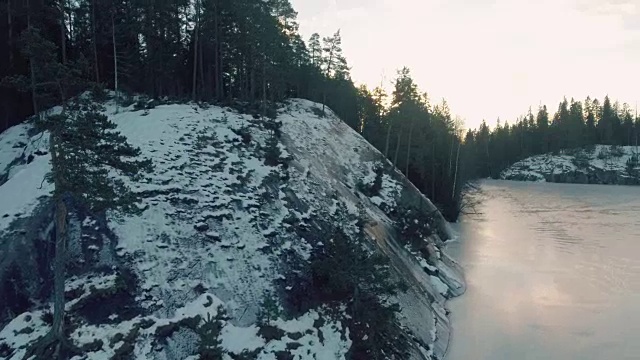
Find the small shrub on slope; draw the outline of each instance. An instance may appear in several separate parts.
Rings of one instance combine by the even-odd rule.
[[[279,141],[281,133],[282,122],[278,121],[274,119],[267,119],[264,125],[269,132],[269,137],[267,138],[264,150],[265,155],[265,164],[269,166],[277,166],[281,164],[285,164],[285,162],[282,158],[282,153],[279,146]]]
[[[108,94],[105,88],[102,84],[92,83],[90,88],[91,96],[93,100],[93,101],[101,103],[102,102],[106,101],[108,98]]]
[[[616,157],[618,158],[624,156],[625,153],[624,148],[620,147],[622,146],[613,145],[610,149],[610,154],[612,157]]]
[[[382,167],[379,166],[374,169],[376,175],[373,184],[366,184],[362,182],[358,182],[356,186],[358,190],[368,197],[379,196],[382,189],[382,186],[384,171]]]
[[[399,306],[395,304],[391,305],[383,304],[377,296],[367,293],[363,293],[359,298],[351,307],[350,312],[352,319],[349,326],[351,332],[352,346],[348,353],[348,358],[353,359],[374,359],[378,360],[397,359],[402,359],[406,357],[405,349],[407,349],[408,340],[397,320],[396,315],[400,310]]]
[[[199,357],[200,360],[221,360],[224,354],[224,350],[222,347],[220,337],[221,332],[224,325],[223,321],[226,320],[225,309],[219,308],[215,317],[211,317],[208,313],[206,319],[204,319],[203,324],[197,328],[196,332],[200,338]]]
[[[416,209],[405,207],[400,207],[398,210],[398,215],[396,221],[401,236],[401,240],[406,244],[408,244],[416,251],[422,252],[426,243],[428,237],[437,231],[437,223],[435,220],[435,213],[430,214]]]
[[[627,173],[631,176],[638,176],[638,169],[637,169],[640,164],[640,159],[639,155],[634,153],[627,161],[626,164],[626,169]]]
[[[585,152],[579,151],[572,160],[573,164],[578,168],[580,169],[584,169],[588,168],[590,163],[590,158]]]
[[[386,259],[382,254],[370,251],[365,245],[362,232],[350,237],[340,227],[311,255],[308,274],[310,278],[306,285],[295,289],[287,295],[296,297],[295,302],[331,307],[338,318],[344,316],[339,309],[345,309],[347,317],[340,319],[349,327],[349,334],[352,341],[352,348],[349,354],[349,359],[384,359],[403,358],[407,343],[396,317],[399,307],[386,301],[391,296],[397,293],[399,286],[393,279]]]
[[[271,321],[276,320],[282,316],[282,312],[278,303],[277,299],[275,295],[271,293],[266,293],[260,305],[260,312],[258,316],[258,322],[261,324],[266,324]]]
[[[609,159],[611,156],[610,152],[605,148],[602,148],[599,152],[597,156],[598,159],[603,160]]]

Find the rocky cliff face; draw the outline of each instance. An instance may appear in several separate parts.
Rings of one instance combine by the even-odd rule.
[[[440,250],[444,241],[453,238],[448,226],[434,205],[388,164],[381,154],[329,111],[327,118],[318,117],[318,104],[294,99],[280,109],[277,121],[282,123],[279,139],[274,147],[274,131],[263,121],[227,108],[172,104],[135,112],[131,106],[116,113],[113,104],[106,105],[106,113],[118,126],[118,130],[155,163],[155,172],[129,186],[143,196],[141,215],[94,214],[76,203],[70,215],[66,293],[69,338],[85,353],[77,359],[197,359],[206,346],[219,349],[222,359],[340,359],[346,357],[353,343],[345,317],[331,315],[325,307],[310,308],[293,316],[278,300],[301,285],[292,274],[292,264],[304,264],[331,239],[332,229],[339,227],[350,237],[365,236],[370,251],[384,254],[395,278],[407,288],[388,300],[400,305],[399,322],[410,341],[409,358],[442,359],[447,350],[450,328],[444,304],[447,298],[461,294],[465,286],[458,266]],[[53,242],[52,186],[44,178],[50,170],[47,133],[38,133],[27,122],[0,135],[0,358],[21,359],[30,344],[47,332],[50,325]],[[264,322],[265,307],[277,314]]]
[[[529,181],[541,181],[561,183],[596,184],[629,185],[640,185],[640,164],[638,157],[640,153],[635,146],[617,147],[602,145],[598,145],[590,149],[579,149],[571,151],[565,151],[557,155],[549,154],[534,156],[521,161],[502,172],[501,178],[506,180]]]

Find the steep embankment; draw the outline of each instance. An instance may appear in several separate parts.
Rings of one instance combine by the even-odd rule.
[[[195,359],[214,328],[205,319],[224,313],[216,333],[225,358],[292,359],[343,359],[352,344],[347,327],[337,318],[328,316],[323,308],[311,309],[294,318],[282,316],[269,321],[267,327],[257,325],[266,300],[299,286],[290,279],[290,261],[305,262],[318,247],[330,240],[331,229],[339,227],[354,235],[358,231],[355,223],[362,222],[372,246],[385,254],[398,277],[409,286],[393,300],[401,306],[400,321],[412,341],[412,359],[441,359],[446,351],[450,328],[443,302],[465,290],[458,266],[439,250],[452,233],[440,213],[402,175],[390,169],[381,154],[330,112],[326,118],[317,117],[317,104],[295,99],[280,110],[278,120],[282,122],[277,165],[266,165],[265,156],[272,133],[262,121],[227,108],[172,104],[134,112],[132,107],[116,110],[108,103],[105,112],[117,125],[120,132],[154,162],[155,171],[130,187],[143,196],[141,215],[91,214],[78,203],[70,215],[66,293],[70,339],[91,359],[133,358],[138,359]],[[30,124],[21,124],[0,135],[0,341],[0,358],[21,359],[28,345],[47,332],[50,322],[51,258],[53,253],[52,186],[43,178],[50,170],[47,134],[37,133]]]
[[[534,156],[516,163],[501,173],[501,178],[507,180],[530,181],[541,181],[561,183],[633,185],[640,185],[640,165],[637,148],[629,146],[622,147],[598,145],[593,148],[566,150],[557,155],[549,154]]]

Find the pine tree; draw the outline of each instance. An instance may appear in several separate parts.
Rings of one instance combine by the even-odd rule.
[[[389,359],[389,352],[402,352],[407,348],[406,338],[402,336],[395,315],[400,309],[396,306],[388,304],[383,300],[396,294],[400,287],[390,275],[390,267],[379,252],[370,253],[363,238],[349,238],[342,229],[335,229],[331,238],[322,249],[313,254],[310,260],[313,287],[316,292],[315,296],[324,303],[346,304],[351,338],[354,343],[350,351],[350,358],[359,359]]]
[[[634,135],[634,144],[633,144],[636,148],[636,153],[640,153],[638,147],[640,144],[640,117],[637,110],[637,104],[636,107],[635,114]]]
[[[567,141],[566,148],[572,149],[581,147],[584,143],[585,125],[583,108],[581,102],[572,100],[569,111],[569,115],[566,133]]]
[[[539,153],[545,153],[550,151],[550,144],[549,121],[549,116],[548,111],[546,105],[540,107],[536,118],[537,130],[537,141],[536,141],[539,145]]]
[[[617,116],[614,110],[610,100],[608,96],[606,96],[602,107],[600,120],[598,122],[597,127],[599,135],[599,140],[604,144],[611,145],[615,145],[614,132],[614,123]]]
[[[229,320],[222,306],[217,309],[216,315],[213,318],[210,313],[207,313],[207,317],[203,319],[203,323],[196,331],[200,338],[199,350],[198,351],[200,356],[199,359],[204,360],[215,360],[222,359],[225,353],[225,349],[222,346],[222,342],[220,338],[221,333],[224,326],[224,321]]]
[[[629,146],[634,145],[634,119],[630,109],[626,103],[623,112],[623,122],[621,128],[621,135],[622,145]]]
[[[311,64],[319,69],[321,67],[322,59],[322,49],[320,41],[320,36],[317,32],[311,35],[309,42],[309,50],[311,58]]]
[[[396,148],[396,158],[398,153],[401,140],[401,133],[406,131],[404,124],[416,116],[419,109],[420,98],[417,87],[411,76],[410,71],[406,66],[398,72],[398,76],[395,82],[394,90],[392,94],[391,108],[389,109],[386,140],[385,145],[385,156],[389,157],[389,146],[392,130],[395,131],[397,137]],[[396,159],[393,164],[396,165],[397,161]]]
[[[324,54],[322,63],[323,65],[323,70],[327,78],[337,78],[345,70],[344,66],[346,62],[342,53],[342,41],[340,31],[339,29],[333,36],[323,38],[323,52]]]
[[[116,125],[108,120],[98,105],[79,98],[74,100],[58,115],[53,115],[37,124],[40,128],[49,132],[50,136],[49,142],[52,170],[46,179],[54,184],[53,200],[55,204],[55,228],[56,240],[54,266],[54,317],[51,331],[29,350],[27,358],[34,354],[37,358],[60,358],[65,351],[78,352],[64,336],[65,301],[64,296],[67,232],[66,231],[70,207],[75,203],[82,203],[97,214],[110,210],[137,212],[137,197],[127,186],[122,178],[138,179],[144,171],[151,171],[151,163],[147,160],[135,160],[140,154],[140,150],[128,144],[125,137],[115,131]],[[111,175],[114,170],[119,177]]]
[[[58,50],[55,44],[45,38],[37,28],[31,27],[22,32],[20,40],[21,51],[29,60],[31,68],[30,76],[20,75],[9,76],[3,79],[3,83],[14,87],[22,91],[29,91],[32,95],[33,110],[36,115],[41,108],[66,100],[70,88],[79,83],[80,70],[83,65],[78,63],[68,64],[61,64],[57,58]]]
[[[570,125],[569,112],[569,103],[565,97],[558,107],[558,111],[555,113],[550,131],[551,136],[550,140],[551,140],[550,150],[555,153],[568,147],[568,134]]]
[[[342,54],[341,40],[340,29],[333,36],[323,38],[323,49],[322,69],[326,79],[338,79],[345,80],[348,72],[346,65],[346,61]],[[327,101],[327,80],[325,80],[325,88],[323,98],[323,103],[322,114],[325,115],[325,108]]]
[[[597,102],[593,102],[588,96],[585,102],[586,121],[585,128],[585,140],[586,144],[591,145],[595,145],[598,140],[596,125],[596,114],[597,110],[594,108],[597,106]]]
[[[613,105],[612,129],[613,139],[613,145],[622,145],[625,140],[625,134],[622,133],[622,124],[624,113],[624,108],[620,105],[619,101],[616,100]]]

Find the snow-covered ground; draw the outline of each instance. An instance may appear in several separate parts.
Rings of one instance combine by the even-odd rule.
[[[358,191],[358,184],[371,184],[375,179],[374,168],[385,165],[380,153],[330,112],[326,118],[317,117],[317,104],[302,100],[292,100],[281,110],[277,121],[282,121],[281,156],[290,166],[266,166],[262,153],[270,133],[262,121],[227,108],[182,104],[162,105],[144,112],[122,107],[117,114],[113,103],[107,103],[105,112],[134,146],[140,147],[143,156],[154,161],[155,171],[129,186],[144,196],[141,215],[107,214],[106,220],[78,214],[75,223],[81,266],[97,265],[67,280],[68,309],[75,322],[71,337],[75,344],[86,349],[86,359],[108,359],[125,352],[137,359],[183,359],[197,353],[198,336],[184,324],[195,321],[197,327],[224,308],[220,338],[227,357],[251,353],[259,359],[275,359],[278,352],[287,351],[295,359],[343,359],[350,346],[349,329],[336,320],[329,320],[323,309],[312,310],[296,319],[275,319],[269,323],[285,334],[278,339],[264,339],[256,325],[265,297],[274,293],[286,275],[281,260],[284,255],[308,259],[315,243],[294,231],[296,227],[312,227],[317,218],[347,228],[355,228],[355,223],[339,223],[338,205],[369,222],[371,241],[389,256],[399,275],[413,286],[397,299],[403,309],[401,320],[419,343],[421,355],[413,354],[414,358],[441,358],[446,351],[450,331],[444,308],[447,294],[458,294],[465,288],[455,264],[445,256],[426,259],[401,247],[393,235],[394,223],[387,215],[407,193],[436,208],[397,172],[383,174],[381,192],[370,198]],[[47,134],[39,134],[25,123],[0,134],[0,222],[0,249],[13,247],[11,238],[29,242],[21,229],[50,198],[53,187],[43,179],[50,170]],[[50,303],[18,315],[0,331],[0,351],[3,343],[12,350],[5,357],[21,360],[27,345],[43,334],[48,326],[43,317]],[[135,279],[133,298],[125,308],[103,302],[103,318],[76,315],[99,294],[112,294],[130,288],[127,278]],[[424,240],[431,247],[439,250],[447,235]],[[425,272],[425,264],[440,270],[437,274]],[[0,254],[0,263],[9,262],[8,251]],[[168,332],[168,340],[161,341],[158,334]],[[121,275],[126,266],[132,276]]]
[[[516,163],[501,173],[501,179],[527,181],[608,184],[640,185],[640,162],[633,162],[633,158],[638,159],[640,152],[636,146],[615,147],[606,145],[597,145],[591,148],[565,150],[558,154],[545,154],[530,157]]]

